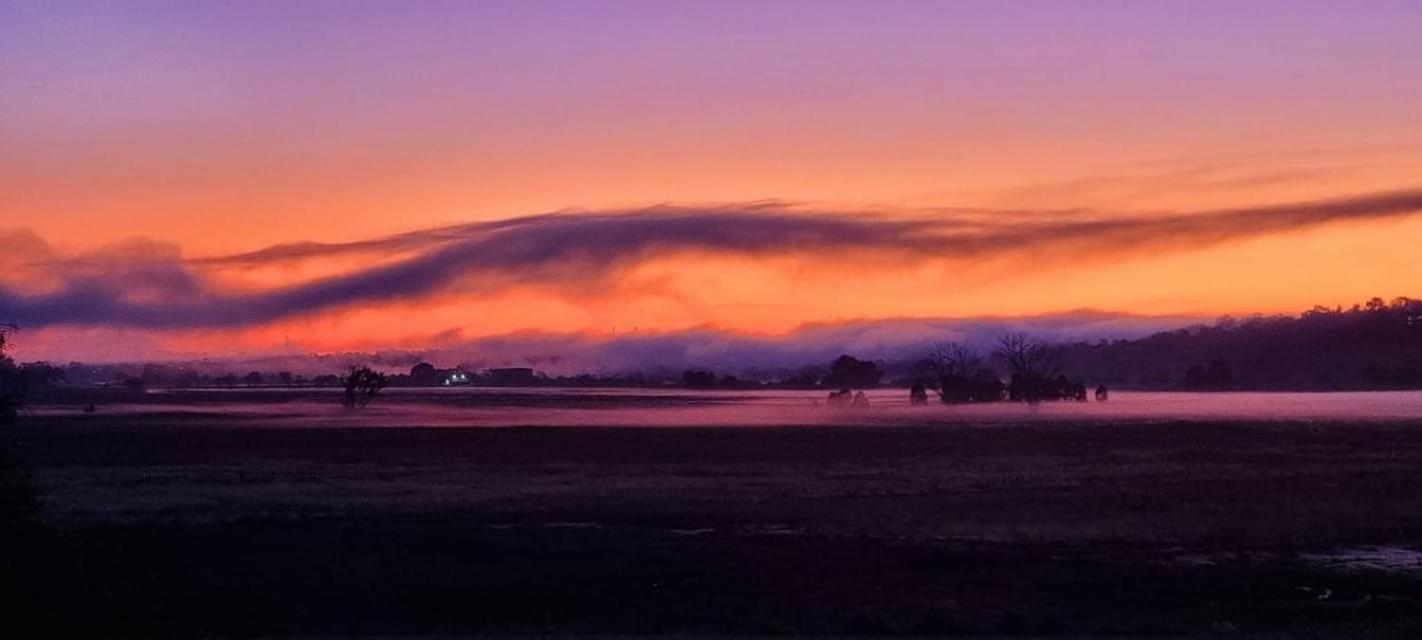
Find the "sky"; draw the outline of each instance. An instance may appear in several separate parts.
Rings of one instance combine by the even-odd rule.
[[[715,332],[753,341],[803,335],[806,327],[948,319],[1060,317],[1090,309],[1154,327],[1166,320],[1284,312],[1420,293],[1422,259],[1422,4],[1414,2],[310,2],[0,2],[0,321],[22,326],[15,348],[22,358],[113,360],[447,347],[507,339],[595,339]]]

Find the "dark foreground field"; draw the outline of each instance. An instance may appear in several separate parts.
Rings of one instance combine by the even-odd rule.
[[[1422,631],[1422,423],[1088,423],[939,427],[678,429],[284,429],[193,427],[146,417],[30,417],[22,431],[26,457],[44,496],[44,527],[6,549],[11,625],[35,620],[49,635],[186,636],[519,633],[894,634],[1265,634],[1417,637]]]

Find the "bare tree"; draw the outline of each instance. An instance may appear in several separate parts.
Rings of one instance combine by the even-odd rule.
[[[1012,332],[1000,337],[993,354],[1006,363],[1011,374],[1010,393],[1027,402],[1034,404],[1044,399],[1048,382],[1061,374],[1064,352],[1061,346],[1041,341],[1024,333]]]
[[[961,343],[951,341],[934,344],[929,353],[928,359],[932,372],[941,378],[948,378],[957,376],[966,377],[972,376],[981,365],[982,359],[973,349]]]
[[[933,346],[926,359],[920,362],[920,370],[935,377],[936,390],[942,402],[950,404],[985,402],[995,402],[1001,399],[1003,388],[996,375],[985,369],[983,358],[971,348],[956,342],[943,342]]]
[[[389,381],[388,376],[366,367],[356,368],[352,367],[344,381],[344,394],[342,400],[343,405],[349,409],[361,409],[371,402],[378,392],[388,385]]]

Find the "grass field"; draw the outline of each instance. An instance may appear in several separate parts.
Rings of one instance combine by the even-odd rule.
[[[160,636],[451,633],[980,634],[1164,634],[1271,633],[1410,637],[1422,631],[1422,422],[1046,422],[911,426],[764,428],[271,429],[252,426],[249,418],[190,426],[181,415],[136,413],[110,416],[44,415],[27,419],[20,433],[28,463],[43,494],[45,527],[26,538],[33,551],[11,559],[25,614],[56,628]]]

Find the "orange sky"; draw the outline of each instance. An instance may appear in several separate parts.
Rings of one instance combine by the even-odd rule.
[[[203,7],[177,11],[16,6],[0,17],[0,54],[9,60],[0,83],[0,233],[32,232],[50,246],[44,258],[10,252],[0,286],[16,295],[45,295],[70,282],[49,265],[135,237],[152,239],[187,259],[235,254],[299,241],[348,242],[439,226],[566,210],[617,210],[667,203],[698,207],[776,199],[804,210],[929,219],[947,208],[985,208],[1000,221],[1027,210],[1075,219],[1142,218],[1342,198],[1422,187],[1422,57],[1413,8],[1380,4],[1339,22],[1336,5],[1259,6],[1239,16],[1227,2],[1195,15],[1187,5],[1126,8],[1093,17],[1055,7],[1026,12],[970,3],[949,9],[907,5],[876,13],[852,4],[795,5],[622,9],[558,6],[432,7],[405,15]],[[120,327],[58,319],[20,341],[46,356],[63,356],[114,336],[167,353],[202,354],[420,346],[522,331],[608,334],[707,326],[742,332],[781,333],[805,323],[882,318],[1036,314],[1085,308],[1148,314],[1274,313],[1420,292],[1422,214],[1336,222],[1169,248],[994,255],[975,260],[874,250],[855,257],[680,250],[650,255],[589,290],[578,280],[450,286],[406,300],[363,301],[239,326]],[[201,284],[195,296],[266,291],[367,268],[366,258],[291,262],[250,268],[178,266]],[[142,302],[145,284],[127,281],[126,297]]]

